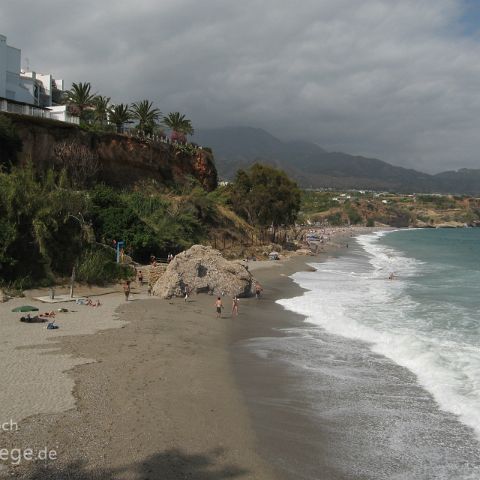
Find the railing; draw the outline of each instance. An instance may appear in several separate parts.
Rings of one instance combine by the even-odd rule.
[[[52,111],[27,104],[10,100],[4,98],[0,98],[0,111],[30,116],[40,118],[51,119],[79,125],[79,118],[71,115],[67,112],[52,112]]]
[[[145,141],[152,144],[161,143],[179,147],[185,146],[194,150],[203,150],[203,147],[195,143],[185,142],[186,143],[175,141],[177,140],[171,140],[171,138],[166,135],[150,134],[142,134],[137,131],[135,127],[131,127],[125,126],[122,130],[121,134],[134,138]]]

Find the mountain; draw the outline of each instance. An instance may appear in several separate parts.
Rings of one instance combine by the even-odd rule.
[[[447,171],[434,175],[435,180],[441,187],[442,191],[452,191],[452,187],[455,186],[455,192],[463,192],[473,194],[478,194],[480,190],[480,169],[468,169],[464,168],[457,171]]]
[[[282,141],[264,130],[250,127],[228,127],[224,128],[196,130],[194,141],[202,145],[211,147],[214,153],[220,178],[232,179],[239,168],[244,168],[257,161],[275,166],[284,170],[303,187],[308,188],[371,189],[404,192],[431,192],[480,194],[480,170],[461,170],[457,172],[446,172],[434,175],[424,173],[411,169],[395,166],[381,160],[337,152],[328,152],[314,143],[305,141]]]

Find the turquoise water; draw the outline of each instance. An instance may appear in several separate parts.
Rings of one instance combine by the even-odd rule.
[[[418,270],[418,274],[406,285],[406,292],[414,298],[432,308],[444,307],[447,314],[451,308],[458,308],[464,311],[465,316],[455,316],[446,319],[442,315],[442,320],[447,320],[446,325],[438,322],[438,327],[451,329],[459,333],[465,328],[464,333],[479,345],[479,320],[478,314],[480,303],[480,229],[445,229],[437,230],[429,229],[394,232],[384,236],[379,240],[379,244],[391,247],[424,264]]]
[[[384,232],[361,236],[357,239],[358,249],[350,254],[315,265],[318,272],[297,274],[293,277],[300,285],[308,290],[302,297],[281,301],[285,307],[307,316],[308,321],[323,328],[330,333],[367,342],[374,353],[381,354],[414,373],[420,385],[429,391],[441,409],[454,414],[480,437],[480,229],[421,229]],[[392,272],[396,275],[394,280],[387,279]]]

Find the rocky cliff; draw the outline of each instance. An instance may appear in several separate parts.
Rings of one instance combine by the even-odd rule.
[[[56,152],[59,146],[70,145],[80,146],[96,162],[94,181],[101,181],[116,187],[130,186],[139,181],[152,180],[168,186],[182,185],[188,182],[189,178],[194,177],[208,191],[215,189],[217,184],[217,174],[212,153],[200,149],[194,155],[177,150],[174,146],[159,142],[155,144],[124,135],[112,134],[100,134],[87,132],[74,125],[31,117],[9,114],[23,143],[23,148],[18,160],[21,165],[30,160],[37,166],[44,170],[51,168],[62,169],[62,160]]]

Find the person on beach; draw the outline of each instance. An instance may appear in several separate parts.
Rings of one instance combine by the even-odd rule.
[[[222,297],[217,297],[217,300],[215,301],[216,313],[216,318],[221,318],[222,308],[223,310],[223,304],[221,298]]]
[[[262,291],[263,289],[260,284],[260,283],[257,282],[255,285],[255,294],[257,299],[259,299]]]
[[[126,281],[123,286],[123,288],[125,296],[125,300],[128,301],[130,293],[130,281]]]
[[[148,296],[151,296],[152,294],[152,285],[150,282],[148,285]]]
[[[237,296],[234,296],[232,302],[232,317],[234,316],[238,316],[239,306],[239,300]]]
[[[185,284],[184,289],[184,301],[187,302],[188,300],[189,295],[190,291],[188,284]]]

